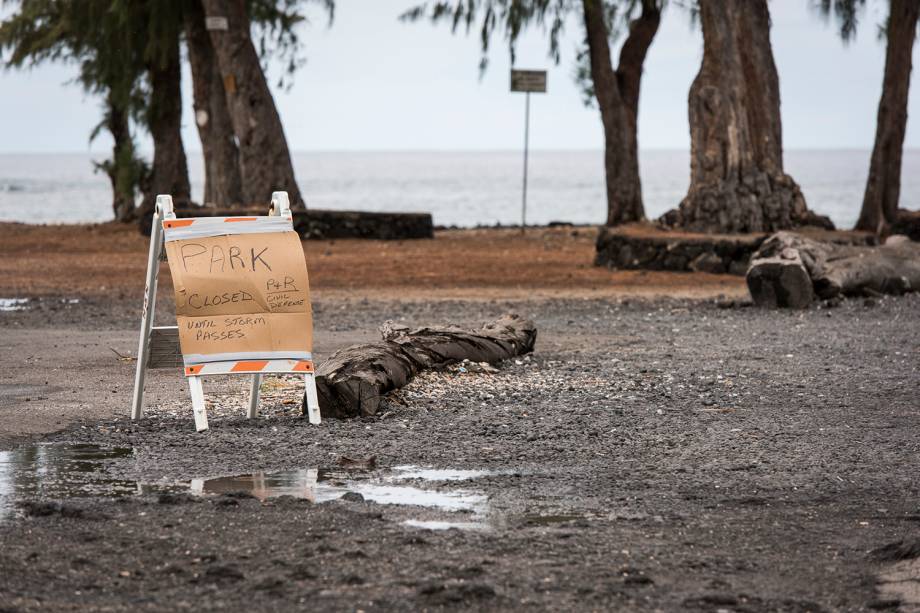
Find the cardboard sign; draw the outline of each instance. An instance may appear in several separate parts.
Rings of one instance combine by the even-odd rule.
[[[194,364],[228,360],[311,359],[312,343],[312,318],[307,270],[300,240],[296,232],[286,231],[216,236],[167,241],[166,248],[174,286],[180,345],[186,366]]]

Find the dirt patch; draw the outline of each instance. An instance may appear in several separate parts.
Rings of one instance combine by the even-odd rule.
[[[495,229],[438,231],[434,240],[384,241],[349,239],[304,241],[313,294],[319,298],[431,298],[433,293],[447,297],[528,297],[536,291],[549,295],[713,297],[719,295],[744,296],[743,279],[719,275],[632,271],[613,272],[593,266],[596,229],[592,227],[531,228],[522,236],[518,230]],[[42,226],[0,223],[0,297],[96,297],[108,300],[141,299],[149,242],[131,226],[112,224],[73,226]],[[168,268],[164,263],[159,274],[164,293],[172,291]]]

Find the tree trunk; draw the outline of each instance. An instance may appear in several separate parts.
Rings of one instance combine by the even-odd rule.
[[[150,182],[146,189],[141,211],[140,230],[148,235],[157,194],[171,194],[176,208],[188,206],[191,201],[187,162],[181,135],[181,72],[178,33],[168,56],[158,61],[152,61],[148,69],[151,87],[150,105],[148,111],[148,126],[153,139],[154,153]]]
[[[605,138],[605,172],[608,210],[607,225],[615,225],[645,219],[639,171],[637,136],[637,118],[640,84],[644,59],[660,23],[660,12],[656,0],[643,0],[641,16],[631,23],[629,34],[621,50],[617,71],[613,69],[609,45],[609,34],[604,17],[603,3],[599,0],[583,0],[583,9],[594,92],[600,110]]]
[[[189,59],[193,80],[195,120],[201,141],[205,165],[204,204],[220,207],[228,207],[244,203],[239,162],[239,153],[224,91],[223,82],[216,58],[205,24],[205,14],[200,0],[190,0],[185,6],[184,20]]]
[[[920,0],[891,0],[887,34],[887,48],[882,93],[878,109],[876,135],[862,207],[856,229],[881,233],[897,219],[901,175],[903,143],[906,129],[908,96],[912,66],[912,53],[920,8]]]
[[[341,418],[375,415],[386,393],[404,386],[419,372],[425,369],[439,368],[465,360],[475,363],[496,362],[533,351],[537,333],[533,322],[512,313],[475,331],[464,330],[455,326],[423,328],[410,332],[406,326],[395,326],[389,322],[380,328],[384,338],[382,342],[350,347],[337,352],[317,368],[317,387],[322,417]]]
[[[813,240],[790,232],[779,232],[765,241],[753,256],[747,275],[747,283],[754,302],[761,306],[797,308],[805,308],[816,298],[828,299],[843,295],[862,295],[895,294],[920,290],[920,244],[912,242],[903,237],[893,238],[883,246],[875,247],[844,245]]]
[[[126,223],[134,221],[136,217],[135,204],[135,196],[138,178],[135,166],[136,162],[133,139],[131,137],[128,114],[109,99],[108,104],[106,126],[113,139],[112,160],[101,165],[110,179],[113,191],[113,205],[115,220],[119,222]]]
[[[770,20],[766,0],[700,0],[700,16],[704,39],[704,50],[701,68],[691,87],[689,95],[689,117],[691,137],[691,185],[677,215],[677,224],[691,230],[716,233],[764,232],[790,228],[809,220],[805,200],[796,182],[783,171],[782,140],[778,78],[769,37]]]
[[[268,204],[272,191],[287,191],[293,207],[303,209],[304,203],[295,180],[293,168],[282,125],[250,35],[250,21],[245,0],[202,0],[206,15],[212,18],[227,18],[227,29],[210,29],[209,35],[218,60],[229,111],[238,142],[245,204]]]

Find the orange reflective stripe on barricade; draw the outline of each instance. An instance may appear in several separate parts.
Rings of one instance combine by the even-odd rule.
[[[238,362],[231,368],[231,372],[242,372],[259,371],[263,369],[268,365],[268,360],[263,361],[242,361]]]
[[[195,220],[193,219],[178,219],[176,220],[168,220],[163,222],[163,227],[169,229],[189,226],[193,224]]]
[[[296,372],[314,372],[314,367],[312,361],[298,361],[296,365],[294,366],[293,371]]]

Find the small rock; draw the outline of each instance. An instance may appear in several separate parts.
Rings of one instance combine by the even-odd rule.
[[[902,603],[899,599],[877,599],[866,603],[866,608],[874,610],[895,610],[899,609]]]
[[[245,578],[244,574],[234,566],[224,565],[216,565],[208,568],[204,575],[211,580],[224,581],[237,581]]]
[[[372,469],[376,468],[377,462],[377,455],[373,455],[366,458],[352,458],[345,456],[340,456],[338,460],[338,465],[345,468],[356,469]]]
[[[712,593],[702,595],[698,597],[693,597],[685,599],[683,603],[685,607],[694,608],[703,608],[719,606],[732,606],[738,604],[738,598],[733,595],[724,593]]]
[[[36,517],[46,517],[54,515],[59,515],[66,518],[73,518],[104,519],[108,517],[102,514],[97,514],[92,517],[88,517],[83,509],[69,505],[51,501],[25,501],[19,505],[24,511],[27,516]]]
[[[349,585],[361,585],[365,583],[365,579],[359,575],[353,574],[347,574],[342,579],[342,583]]]
[[[455,584],[431,583],[418,588],[418,594],[434,605],[445,605],[478,600],[493,599],[496,595],[495,589],[490,585],[482,583],[469,583]]]
[[[53,515],[60,512],[61,506],[59,503],[53,502],[45,502],[27,501],[20,504],[20,506],[24,511],[27,516],[36,517],[45,517]]]
[[[166,492],[160,494],[157,499],[158,504],[169,505],[182,504],[186,503],[197,502],[197,499],[192,495],[185,493],[176,493]]]
[[[723,274],[728,271],[721,257],[712,252],[704,252],[695,258],[688,264],[688,268],[692,271],[699,272],[705,272],[715,274]]]
[[[269,577],[260,581],[253,586],[253,589],[263,591],[269,591],[273,592],[278,591],[284,591],[286,583],[277,577]]]
[[[897,561],[920,558],[920,538],[909,538],[896,541],[876,549],[871,552],[876,559],[886,561]]]

